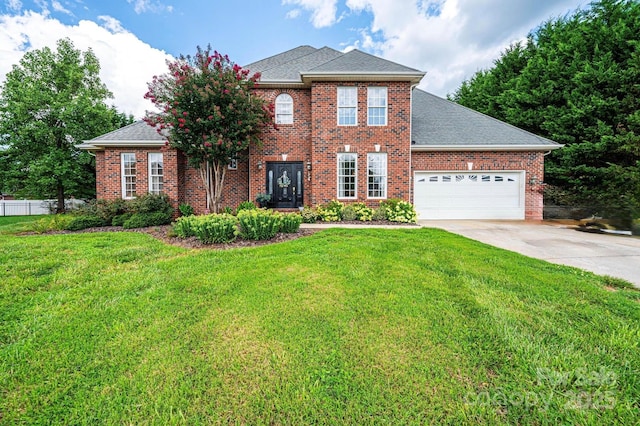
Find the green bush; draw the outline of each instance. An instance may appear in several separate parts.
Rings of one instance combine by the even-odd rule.
[[[303,219],[301,215],[296,213],[290,213],[282,215],[280,225],[280,232],[287,233],[294,233],[298,232]]]
[[[343,208],[342,213],[342,219],[346,221],[355,221],[357,217],[356,211],[353,205],[352,204],[348,204]]]
[[[300,212],[302,219],[303,223],[316,223],[317,219],[318,219],[318,215],[316,210],[310,207],[305,206],[301,212]]]
[[[76,216],[72,216],[72,218],[66,225],[65,229],[74,231],[94,227],[99,227],[107,225],[104,220],[104,219],[99,216],[95,215],[78,215]]]
[[[383,221],[387,220],[386,210],[383,206],[378,208],[374,209],[372,215],[372,220],[377,221]]]
[[[243,201],[245,202],[241,202],[239,206],[237,208],[237,212],[239,212],[245,210],[253,210],[257,209],[257,206],[251,201]]]
[[[112,218],[111,225],[114,226],[123,226],[124,222],[128,220],[133,214],[134,213],[125,213],[116,216]]]
[[[139,213],[164,213],[170,216],[173,216],[174,209],[167,194],[153,194],[149,193],[138,197],[128,202],[129,206],[128,211],[138,214]]]
[[[213,214],[195,217],[195,220],[189,225],[198,239],[205,244],[222,243],[228,243],[234,241],[238,235],[237,224],[238,222],[237,217],[225,213],[221,214]]]
[[[67,227],[74,217],[73,215],[65,214],[54,214],[40,219],[30,224],[27,229],[37,233],[42,233],[50,231],[57,231],[67,229]]]
[[[224,207],[221,213],[223,214],[234,215],[234,212],[232,208],[228,206]]]
[[[383,201],[380,203],[381,207],[385,209],[387,220],[394,222],[411,223],[417,222],[417,215],[412,204],[399,199],[389,199]]]
[[[153,226],[165,225],[170,223],[172,218],[171,213],[156,211],[158,212],[146,213],[136,213],[132,215],[126,220],[123,223],[123,228],[128,229],[139,228]]]
[[[318,207],[317,212],[322,221],[328,222],[329,221],[341,221],[344,207],[344,204],[335,200],[333,200],[328,203],[324,205]]]
[[[356,215],[356,220],[361,221],[371,221],[373,216],[373,209],[369,208],[363,202],[360,202],[352,204]]]
[[[178,206],[181,216],[186,217],[194,215],[194,210],[192,206],[186,203],[183,203]]]
[[[281,214],[269,210],[258,209],[254,210],[246,210],[239,212],[237,216],[240,224],[240,234],[244,239],[255,240],[267,240],[273,238],[280,229],[281,218]]]
[[[200,221],[203,216],[196,216],[192,215],[190,216],[183,216],[178,218],[173,226],[173,230],[178,237],[183,238],[187,238],[191,237],[196,236],[195,229],[196,224]]]

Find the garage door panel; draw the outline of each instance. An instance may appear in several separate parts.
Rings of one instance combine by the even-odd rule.
[[[524,219],[524,189],[522,172],[508,172],[496,171],[483,173],[473,172],[457,172],[453,173],[439,172],[419,172],[415,173],[414,198],[414,204],[421,219]]]

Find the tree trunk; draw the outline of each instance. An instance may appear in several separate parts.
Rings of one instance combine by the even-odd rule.
[[[64,187],[60,181],[58,179],[57,186],[57,200],[56,213],[64,213],[66,212],[65,205],[65,194]]]
[[[216,161],[212,163],[205,161],[200,165],[200,175],[206,191],[206,208],[208,212],[215,213],[219,213],[221,209],[221,201],[226,173],[226,165],[220,163]]]

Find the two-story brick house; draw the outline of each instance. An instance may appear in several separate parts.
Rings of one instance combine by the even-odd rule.
[[[294,208],[306,205],[317,205],[336,199],[347,203],[360,201],[376,207],[382,199],[398,198],[413,202],[421,218],[542,219],[542,191],[544,154],[560,145],[415,88],[424,76],[423,72],[355,50],[345,53],[326,47],[320,49],[302,46],[245,66],[251,71],[261,73],[257,94],[274,103],[278,128],[266,131],[263,137],[263,147],[250,150],[247,160],[231,163],[227,174],[223,204],[233,207],[246,200],[254,200],[258,193],[270,193],[274,208]],[[104,199],[129,198],[145,192],[166,192],[175,203],[190,203],[199,213],[205,210],[205,193],[198,171],[189,166],[181,153],[165,145],[163,137],[142,121],[83,143],[80,147],[96,152],[97,196]]]

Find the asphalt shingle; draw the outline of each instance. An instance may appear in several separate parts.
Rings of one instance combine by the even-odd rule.
[[[515,146],[540,146],[547,145],[552,149],[559,147],[557,143],[455,103],[418,89],[414,89],[412,99],[412,140],[413,146],[462,146],[469,145],[480,146],[484,145]]]

